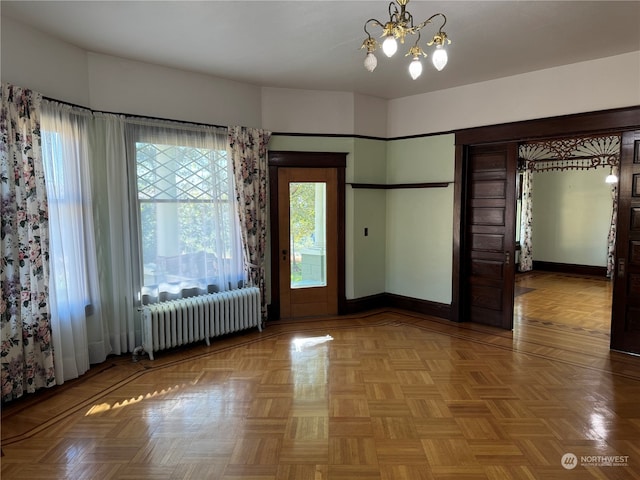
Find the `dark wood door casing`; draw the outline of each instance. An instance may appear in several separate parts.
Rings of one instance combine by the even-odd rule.
[[[614,275],[613,304],[611,334],[611,349],[640,354],[640,130],[637,131],[623,133],[619,181],[619,195],[616,252],[616,262]]]
[[[268,157],[269,172],[270,230],[271,277],[271,301],[268,314],[270,320],[280,319],[280,287],[279,262],[281,249],[277,225],[278,225],[279,198],[278,183],[278,168],[283,167],[316,168],[336,168],[338,180],[337,203],[337,246],[337,280],[338,314],[346,313],[345,243],[345,193],[346,187],[345,174],[347,153],[335,152],[273,151],[269,151]]]

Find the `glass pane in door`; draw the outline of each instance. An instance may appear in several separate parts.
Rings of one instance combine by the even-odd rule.
[[[323,287],[327,285],[326,274],[326,182],[291,182],[289,186],[290,200],[290,238],[291,288]]]

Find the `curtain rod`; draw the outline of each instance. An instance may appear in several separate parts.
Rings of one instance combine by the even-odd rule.
[[[193,122],[181,120],[141,115],[136,115],[119,112],[97,110],[84,106],[65,101],[64,101],[42,95],[44,100],[56,102],[76,108],[84,109],[94,113],[99,113],[117,115],[121,115],[127,118],[138,118],[152,120],[163,121],[208,127],[228,129],[228,126],[217,125],[198,122]]]

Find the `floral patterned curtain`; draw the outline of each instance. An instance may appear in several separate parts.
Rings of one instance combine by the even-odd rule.
[[[533,178],[533,171],[527,168],[523,171],[522,186],[521,214],[520,231],[520,243],[521,247],[519,259],[519,272],[525,272],[533,270],[532,223],[532,200]]]
[[[612,209],[612,213],[608,237],[607,268],[607,277],[611,278],[615,270],[615,253],[617,230],[618,195],[618,183],[616,182],[611,184]],[[619,178],[619,164],[611,167],[611,174]]]
[[[0,124],[0,193],[1,197],[0,270],[1,293],[0,306],[2,400],[7,401],[42,388],[55,385],[55,379],[50,317],[48,283],[49,279],[48,212],[40,141],[39,108],[42,95],[8,84],[2,84]]]
[[[243,127],[229,127],[229,150],[233,166],[237,204],[244,250],[245,266],[250,285],[259,287],[261,292],[262,312],[263,320],[266,316],[265,271],[264,265],[266,246],[267,218],[267,148],[271,132]]]

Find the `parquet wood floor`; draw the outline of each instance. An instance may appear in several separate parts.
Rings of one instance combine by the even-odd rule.
[[[581,479],[640,479],[640,358],[609,351],[606,329],[596,336],[589,331],[597,327],[562,322],[556,311],[552,320],[521,313],[513,333],[478,325],[458,324],[397,310],[378,310],[363,315],[292,322],[273,322],[261,333],[254,331],[177,351],[159,352],[155,361],[114,358],[79,379],[2,408],[2,479],[155,479],[286,480]],[[599,465],[596,456],[623,455],[624,466]],[[575,469],[565,469],[560,462],[566,452],[576,455]],[[533,282],[521,288],[542,289]],[[518,296],[523,299],[537,291],[531,290]]]
[[[533,271],[525,274],[518,274],[516,278],[516,294],[520,288],[526,292],[515,297],[515,323],[520,319],[531,321],[549,322],[558,325],[579,327],[609,333],[610,327],[612,288],[613,284],[610,280],[602,277],[585,276],[546,272]]]

